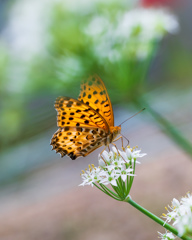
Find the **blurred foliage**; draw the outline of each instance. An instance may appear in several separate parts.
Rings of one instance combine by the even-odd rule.
[[[62,89],[69,93],[72,85],[77,86],[74,82],[78,81],[89,74],[98,73],[104,80],[111,95],[112,102],[122,102],[133,101],[143,87],[142,82],[147,71],[158,41],[155,35],[146,41],[141,39],[142,33],[144,27],[139,25],[130,26],[131,30],[124,27],[123,31],[131,31],[130,36],[120,36],[125,34],[117,32],[120,19],[131,8],[123,2],[111,1],[111,4],[98,2],[93,8],[88,11],[80,9],[77,11],[69,11],[63,4],[59,3],[54,6],[53,11],[52,20],[50,26],[50,41],[48,45],[49,52],[54,59],[54,70],[56,68],[57,76],[63,83]],[[146,56],[137,57],[140,47]],[[159,26],[159,31],[166,31],[164,29]],[[104,26],[99,26],[99,24],[104,24]]]
[[[7,74],[9,60],[7,47],[6,47],[4,43],[0,41],[0,54],[1,52],[0,57],[0,80],[1,78],[0,85],[0,90],[1,94],[6,88]]]

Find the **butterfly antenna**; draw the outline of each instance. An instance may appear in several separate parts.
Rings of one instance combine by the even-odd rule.
[[[138,112],[130,117],[124,121],[118,126],[120,126],[127,121],[134,117],[138,114],[145,110],[147,108],[144,108]]]

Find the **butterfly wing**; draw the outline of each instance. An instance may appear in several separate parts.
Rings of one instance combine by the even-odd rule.
[[[95,110],[105,119],[109,126],[114,126],[114,117],[113,112],[112,105],[105,86],[103,82],[98,75],[93,75],[86,80],[82,82],[80,94],[78,98],[78,100],[88,105]]]
[[[84,157],[99,147],[103,145],[104,145],[104,140],[106,137],[106,133],[103,129],[99,128],[81,127],[65,127],[63,128],[59,128],[57,132],[53,135],[53,137],[51,141],[51,145],[53,146],[53,150],[55,150],[60,153],[63,158],[66,154],[67,155],[73,160],[80,156],[84,156]]]
[[[57,98],[55,103],[55,107],[57,111],[57,123],[58,127],[62,127],[61,128],[69,126],[72,127],[72,126],[79,127],[90,127],[101,128],[105,130],[107,132],[109,132],[109,128],[108,124],[104,118],[96,111],[89,106],[75,99],[67,97],[60,97],[58,98]]]

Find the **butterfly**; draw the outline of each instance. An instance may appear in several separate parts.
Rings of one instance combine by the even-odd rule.
[[[103,82],[99,76],[94,75],[85,80],[82,82],[79,96],[78,100],[68,97],[57,97],[55,104],[55,108],[57,111],[57,125],[59,128],[54,134],[51,141],[52,149],[61,154],[61,158],[67,155],[74,161],[77,157],[83,156],[84,157],[103,145],[107,146],[115,140],[121,131],[121,126],[114,126],[114,118],[112,106],[110,99],[105,86]]]

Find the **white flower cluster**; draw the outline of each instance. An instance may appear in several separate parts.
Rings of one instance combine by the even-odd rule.
[[[175,16],[171,15],[169,12],[164,9],[152,9],[137,8],[124,13],[118,13],[114,21],[113,21],[108,17],[102,15],[94,17],[85,30],[86,34],[91,37],[94,44],[94,53],[102,58],[108,58],[111,62],[119,61],[123,56],[123,54],[129,55],[131,58],[135,58],[139,60],[145,59],[151,52],[153,47],[153,43],[155,40],[159,40],[167,33],[176,33],[179,28],[178,22]]]
[[[192,235],[192,196],[189,192],[186,197],[181,198],[181,201],[178,201],[178,200],[174,198],[172,202],[172,206],[170,206],[167,208],[168,213],[162,215],[166,218],[166,222],[174,221],[173,224],[178,231],[179,235],[179,236],[183,236],[184,234],[188,234]]]
[[[165,231],[167,232],[163,234],[159,232],[158,231],[159,237],[160,238],[163,240],[174,240],[175,239],[174,235],[170,232]]]
[[[139,9],[134,9],[124,14],[120,19],[119,25],[117,31],[118,29],[119,35],[126,37],[124,38],[129,37],[133,34],[133,30],[134,30],[139,27],[141,29],[138,33],[139,38],[141,38],[141,40],[150,40],[156,38],[161,38],[163,37],[165,32],[174,33],[178,31],[179,26],[175,16],[171,15],[168,11],[164,9],[142,8],[137,8]]]
[[[127,176],[135,176],[134,171],[135,173],[135,163],[139,163],[136,159],[140,157],[142,157],[146,155],[145,153],[141,154],[140,151],[142,150],[137,150],[134,148],[127,147],[124,151],[119,150],[114,147],[112,147],[112,151],[109,152],[105,151],[100,155],[98,160],[99,162],[99,167],[95,167],[92,163],[91,167],[89,164],[89,169],[85,169],[87,170],[81,174],[83,180],[83,184],[79,184],[82,186],[87,185],[92,185],[93,187],[93,183],[97,183],[106,185],[108,184],[112,184],[113,186],[117,186],[117,184],[116,180],[120,177],[125,182],[127,178]]]

